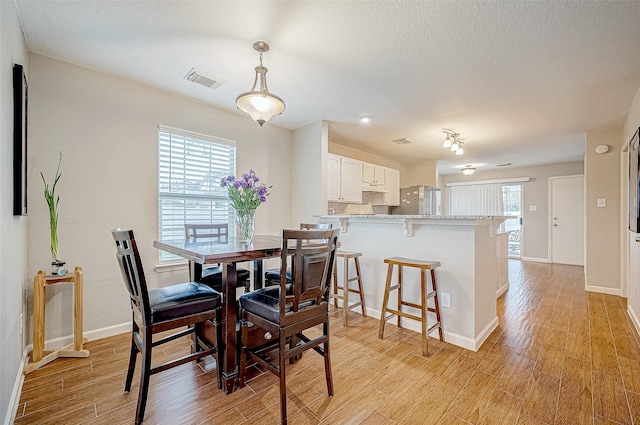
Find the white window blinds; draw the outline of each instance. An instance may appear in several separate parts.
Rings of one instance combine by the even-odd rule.
[[[159,217],[159,236],[160,240],[184,239],[185,235],[185,223],[229,223],[229,234],[235,234],[233,215],[228,198],[227,189],[220,186],[221,177],[235,174],[236,154],[235,142],[167,127],[160,126],[158,131],[159,173],[158,181]],[[172,260],[178,258],[160,250],[160,261]]]
[[[460,186],[450,187],[450,215],[504,215],[502,184],[477,184],[479,185]]]

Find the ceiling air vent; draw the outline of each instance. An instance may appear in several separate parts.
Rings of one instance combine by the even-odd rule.
[[[217,89],[221,85],[227,81],[221,78],[209,75],[205,75],[200,69],[192,68],[187,74],[184,78],[185,80],[200,84],[206,87],[213,89]]]
[[[409,144],[415,143],[414,142],[414,141],[405,137],[405,138],[391,140],[393,142],[400,145]]]
[[[514,165],[511,163],[505,163],[503,164],[498,164],[495,166],[500,167],[504,167]]]

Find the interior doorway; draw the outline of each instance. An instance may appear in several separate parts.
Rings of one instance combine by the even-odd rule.
[[[551,263],[558,263],[584,266],[584,257],[585,253],[584,246],[585,231],[584,222],[585,209],[584,202],[584,175],[576,175],[572,176],[549,177],[550,197],[550,218],[549,222],[550,252]]]

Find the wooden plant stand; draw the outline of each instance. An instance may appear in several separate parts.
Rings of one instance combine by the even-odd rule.
[[[31,362],[25,366],[24,375],[28,374],[60,357],[76,357],[85,358],[89,356],[90,352],[83,348],[83,343],[87,341],[83,336],[83,273],[81,267],[76,267],[73,274],[63,276],[47,275],[41,269],[34,278],[33,303],[34,307],[33,318],[33,349],[31,353]],[[58,350],[44,350],[45,326],[45,290],[48,285],[67,282],[74,284],[74,342]]]

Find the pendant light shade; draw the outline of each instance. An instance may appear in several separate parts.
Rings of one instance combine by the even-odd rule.
[[[254,49],[260,53],[260,65],[255,68],[256,76],[251,90],[238,96],[236,100],[237,108],[246,113],[261,126],[275,115],[281,114],[285,108],[285,103],[281,98],[269,92],[266,80],[266,74],[268,71],[266,67],[262,66],[262,54],[269,50],[269,45],[263,41],[258,41],[253,44]]]
[[[476,170],[476,168],[475,168],[470,165],[466,165],[465,167],[461,169],[462,173],[468,176],[472,175]]]

